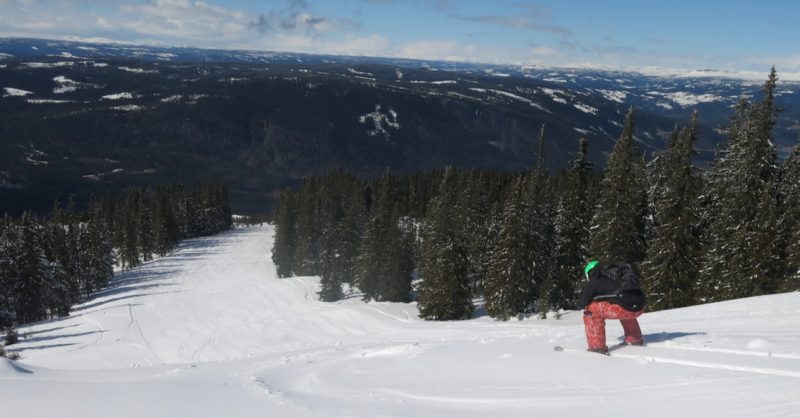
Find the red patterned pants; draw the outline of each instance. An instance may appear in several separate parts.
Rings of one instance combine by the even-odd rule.
[[[607,348],[606,342],[605,323],[605,319],[617,319],[621,321],[625,336],[625,342],[630,344],[643,343],[643,337],[637,319],[644,311],[632,312],[626,310],[620,306],[606,302],[593,302],[586,307],[583,316],[588,344],[590,350],[603,349]]]

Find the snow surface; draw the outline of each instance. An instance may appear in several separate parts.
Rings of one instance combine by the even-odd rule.
[[[683,107],[693,106],[702,103],[722,101],[725,99],[718,95],[710,93],[698,95],[686,92],[680,92],[666,93],[655,91],[650,91],[646,93],[651,96],[661,96]],[[664,107],[660,102],[658,105]]]
[[[33,92],[25,90],[15,88],[7,87],[2,88],[5,92],[6,93],[2,96],[5,97],[9,96],[16,97],[22,97],[33,94]]]
[[[596,115],[599,109],[582,103],[577,103],[573,105],[576,109],[577,109],[585,113]]]
[[[123,71],[128,72],[139,74],[158,74],[158,70],[148,70],[139,68],[123,67],[117,67],[118,69]]]
[[[129,99],[133,99],[134,97],[133,93],[127,92],[121,92],[123,93],[111,94],[102,96],[102,99],[109,100],[118,100]]]
[[[23,356],[19,363],[0,359],[0,396],[4,416],[45,417],[504,417],[556,416],[560,418],[595,416],[634,417],[795,417],[800,409],[800,293],[774,295],[642,315],[640,320],[648,347],[623,347],[608,357],[585,352],[581,312],[566,312],[562,319],[499,322],[483,316],[469,321],[429,322],[418,319],[416,304],[364,303],[356,296],[337,303],[324,303],[317,300],[318,277],[278,278],[269,257],[275,230],[270,226],[238,229],[222,235],[185,242],[173,255],[149,263],[117,277],[111,286],[73,310],[72,316],[20,328],[21,342],[12,347]],[[617,321],[608,321],[608,344],[617,343],[623,333]],[[564,352],[553,351],[555,345],[566,347]]]

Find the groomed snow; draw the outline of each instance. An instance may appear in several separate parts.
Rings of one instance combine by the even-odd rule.
[[[21,328],[22,342],[13,347],[24,357],[19,363],[0,360],[0,391],[4,416],[47,417],[405,417],[584,417],[588,416],[643,417],[771,417],[796,415],[800,407],[800,335],[798,331],[800,293],[783,294],[643,315],[641,322],[648,347],[624,347],[608,357],[586,353],[580,312],[567,312],[562,319],[498,322],[485,317],[457,322],[427,322],[418,319],[416,304],[364,303],[356,296],[334,304],[317,301],[318,277],[277,278],[270,256],[273,227],[254,227],[185,242],[174,254],[121,275],[94,299],[74,309],[71,317]],[[622,331],[616,320],[608,323],[608,344],[617,343]],[[552,350],[555,344],[567,348],[563,353]]]

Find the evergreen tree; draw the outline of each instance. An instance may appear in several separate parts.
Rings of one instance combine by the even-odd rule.
[[[294,264],[294,273],[303,276],[320,275],[320,238],[321,228],[319,223],[321,219],[320,215],[321,197],[319,182],[316,178],[306,181],[301,189],[297,202],[296,235],[296,242]]]
[[[397,183],[388,169],[377,186],[372,215],[366,226],[355,283],[364,294],[364,300],[407,302],[410,298],[411,286],[411,275],[413,268],[412,252],[406,236],[401,228],[398,205],[396,200],[397,192]]]
[[[773,69],[764,87],[764,99],[756,105],[750,106],[742,99],[728,131],[729,141],[714,162],[707,185],[708,203],[704,215],[707,227],[705,232],[701,276],[704,291],[703,300],[710,301],[759,295],[776,291],[780,283],[781,261],[775,246],[777,241],[777,193],[776,189],[777,159],[772,138],[772,131],[777,110],[773,100],[777,77]]]
[[[633,107],[627,114],[622,134],[612,150],[601,184],[598,203],[594,214],[590,252],[592,257],[610,261],[625,261],[635,263],[643,261],[646,248],[644,240],[645,228],[645,215],[647,202],[645,169],[642,154],[634,140]]]
[[[280,196],[276,218],[276,225],[274,245],[272,253],[272,259],[277,268],[278,277],[288,277],[292,276],[295,262],[296,240],[296,214],[297,210],[295,193],[287,191],[283,191]]]
[[[695,288],[699,266],[699,255],[700,241],[698,228],[699,216],[697,201],[700,191],[700,183],[692,165],[697,126],[697,111],[694,111],[688,127],[674,134],[665,153],[661,155],[661,174],[655,177],[660,181],[652,186],[660,191],[654,204],[654,216],[658,221],[654,226],[652,239],[649,246],[647,259],[643,265],[643,272],[648,284],[648,292],[651,296],[650,305],[656,309],[665,309],[689,306],[696,301]]]
[[[590,196],[589,191],[592,169],[592,165],[588,160],[588,142],[585,138],[579,141],[579,158],[573,162],[570,172],[568,173],[556,213],[555,226],[556,235],[554,252],[555,266],[552,285],[546,289],[550,305],[556,309],[569,309],[573,307],[578,295],[580,281],[583,277],[583,268],[588,256],[589,228],[592,216]]]
[[[527,215],[526,187],[524,177],[519,177],[513,185],[510,196],[504,207],[503,224],[498,245],[495,250],[485,288],[486,311],[491,317],[502,320],[507,320],[512,316],[524,311],[533,300],[535,280],[534,274],[535,262],[535,242],[530,219]]]
[[[784,259],[782,265],[786,267],[782,274],[785,278],[780,289],[784,291],[793,291],[800,290],[800,146],[797,146],[782,167],[782,171],[780,187],[780,193],[782,200],[779,227],[780,233],[778,247],[784,251],[782,255]]]
[[[469,280],[467,247],[462,234],[463,212],[459,204],[458,194],[460,186],[457,175],[452,168],[448,166],[442,179],[439,194],[431,203],[429,207],[430,213],[422,227],[419,260],[419,273],[422,280],[418,290],[418,304],[421,317],[425,319],[445,320],[468,319],[474,310]]]
[[[113,276],[113,267],[116,262],[111,237],[106,225],[102,218],[100,206],[95,205],[90,208],[89,218],[86,223],[86,229],[82,240],[80,257],[85,263],[83,282],[84,291],[86,296],[105,287]]]
[[[538,144],[539,151],[535,170],[527,176],[527,186],[525,194],[524,215],[527,219],[527,223],[530,229],[530,248],[532,256],[533,272],[533,287],[529,296],[531,303],[535,298],[537,305],[537,309],[544,316],[550,307],[549,299],[555,283],[554,270],[555,266],[553,256],[555,236],[555,227],[554,220],[555,216],[554,193],[551,186],[550,177],[545,168],[545,128],[542,124],[539,136]]]
[[[52,302],[52,291],[49,286],[52,278],[49,262],[46,258],[42,242],[42,232],[37,220],[29,213],[25,213],[22,217],[18,231],[19,235],[15,240],[18,244],[15,255],[16,261],[15,275],[12,279],[11,288],[13,303],[19,323],[32,322],[48,318],[48,308]]]
[[[502,213],[500,209],[502,205],[501,196],[497,191],[498,187],[493,187],[491,174],[486,172],[473,172],[466,173],[465,179],[466,183],[460,197],[460,203],[464,208],[465,214],[464,223],[464,230],[468,253],[470,282],[476,296],[482,295],[493,252],[498,240],[502,221]]]
[[[6,214],[0,222],[0,311],[5,311],[9,312],[13,310],[12,296],[11,291],[13,281],[15,274],[15,263],[14,250],[16,242],[16,238],[19,234],[16,231],[16,227],[13,223],[10,217]]]

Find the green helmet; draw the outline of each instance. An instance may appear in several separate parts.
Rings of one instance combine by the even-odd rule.
[[[592,260],[586,264],[584,271],[585,275],[588,281],[589,276],[589,272],[600,262],[597,260]]]

